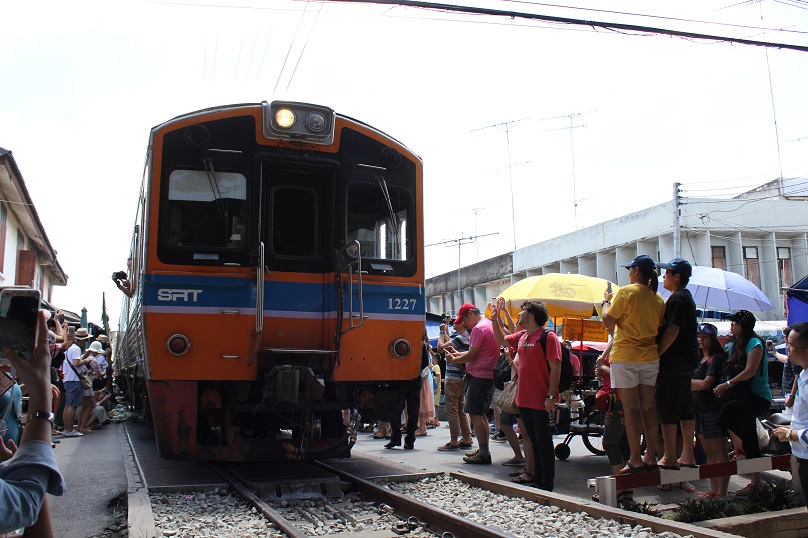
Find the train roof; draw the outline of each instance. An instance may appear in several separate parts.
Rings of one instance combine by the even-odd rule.
[[[221,111],[231,109],[261,107],[262,103],[240,103],[242,104],[221,105],[197,110],[179,115],[153,127],[152,133],[158,129],[177,121],[210,112],[217,111]],[[397,143],[419,159],[422,160],[420,156],[413,151],[405,144],[396,138],[391,136],[385,132],[365,122],[335,111],[337,116],[364,126],[375,131]]]

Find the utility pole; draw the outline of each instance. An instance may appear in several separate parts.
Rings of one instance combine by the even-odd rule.
[[[681,193],[680,189],[681,185],[679,182],[674,182],[673,187],[673,194],[674,198],[673,209],[673,243],[674,257],[680,257],[681,250],[680,231],[681,203]]]
[[[497,128],[504,131],[506,135],[506,139],[508,159],[509,178],[511,195],[512,217],[513,239],[513,249],[516,250],[516,245],[515,208],[513,183],[509,134],[510,129],[518,123],[530,118],[522,118],[522,119],[505,122],[475,129],[469,132],[474,132],[491,128]]]
[[[577,215],[577,208],[578,204],[576,184],[575,162],[574,143],[573,129],[587,126],[586,121],[578,125],[573,125],[573,119],[587,113],[596,112],[596,109],[584,112],[579,112],[558,116],[539,119],[539,122],[565,118],[569,119],[570,125],[567,127],[563,127],[555,129],[549,129],[544,132],[565,129],[570,129],[571,156],[572,166],[573,202],[574,206],[574,218],[575,230],[578,230]]]
[[[484,237],[494,235],[498,235],[498,232],[465,237],[464,238],[461,231],[461,237],[425,245],[427,247],[438,245],[443,245],[447,247],[452,246],[456,244],[458,248],[458,259],[457,282],[458,297],[460,297],[461,287],[461,283],[460,279],[461,273],[461,246],[475,241],[480,237]]]

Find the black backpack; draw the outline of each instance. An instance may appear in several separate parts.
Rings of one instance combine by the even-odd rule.
[[[559,392],[564,392],[569,390],[572,388],[573,376],[573,370],[570,358],[570,351],[567,347],[562,345],[561,348],[561,373],[558,388]],[[540,343],[545,354],[545,358],[547,355],[546,344],[549,331],[550,330],[544,329],[540,339]],[[549,361],[548,363],[548,370],[549,368]]]
[[[493,372],[495,389],[504,390],[504,383],[511,381],[511,372],[512,368],[509,362],[508,363],[506,352],[503,351],[498,359]]]

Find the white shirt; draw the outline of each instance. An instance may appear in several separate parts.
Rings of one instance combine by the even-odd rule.
[[[82,373],[85,367],[83,365],[79,366],[74,365],[73,360],[80,359],[83,353],[80,347],[74,343],[68,349],[65,353],[65,361],[62,365],[62,370],[64,374],[64,381],[81,381],[74,371],[74,368],[80,375]],[[72,369],[70,365],[73,365]]]
[[[798,395],[794,403],[791,428],[797,431],[798,441],[790,441],[792,452],[793,455],[802,459],[808,459],[808,369],[804,369],[801,373],[798,379]]]

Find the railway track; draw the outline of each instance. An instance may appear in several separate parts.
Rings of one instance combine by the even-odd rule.
[[[134,538],[160,536],[235,536],[290,537],[327,536],[387,538],[397,536],[459,538],[526,536],[675,536],[692,536],[696,538],[728,538],[734,535],[617,509],[579,498],[534,489],[461,473],[447,475],[410,468],[383,458],[370,458],[360,455],[350,459],[316,463],[256,464],[196,464],[187,461],[179,467],[193,467],[197,475],[183,482],[160,480],[173,467],[158,459],[140,465],[135,454],[133,475],[154,473],[152,484],[144,477],[130,492],[130,536]],[[143,516],[137,526],[132,524],[132,501],[139,496],[141,504],[144,498],[151,524]],[[231,494],[232,489],[250,505]]]

